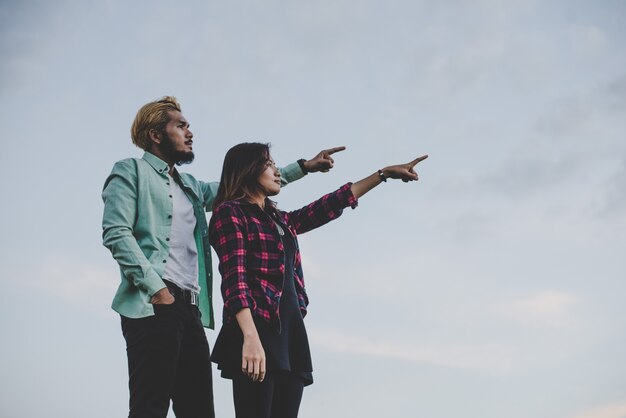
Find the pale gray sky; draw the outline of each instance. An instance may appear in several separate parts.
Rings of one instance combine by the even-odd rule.
[[[125,417],[127,402],[126,358],[118,318],[108,307],[119,278],[116,265],[100,241],[101,187],[115,160],[142,154],[129,140],[129,126],[140,105],[164,95],[178,96],[195,135],[196,162],[184,169],[205,180],[218,179],[225,151],[244,140],[270,141],[276,162],[286,164],[330,146],[347,145],[332,173],[309,176],[285,189],[277,199],[282,209],[296,208],[350,180],[356,180],[387,164],[405,162],[426,152],[431,157],[419,166],[420,183],[388,182],[361,199],[360,206],[324,228],[300,237],[310,302],[307,322],[312,346],[316,383],[305,390],[300,417],[313,417],[626,418],[626,306],[624,302],[626,262],[626,7],[624,0],[582,1],[229,1],[58,1],[0,2],[0,114],[4,162],[1,167],[3,251],[0,364],[0,414],[4,417]],[[217,416],[233,416],[230,385],[215,373]],[[211,345],[217,332],[207,331]]]

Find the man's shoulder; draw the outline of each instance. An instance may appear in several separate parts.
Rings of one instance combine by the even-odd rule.
[[[179,174],[184,184],[185,184],[195,189],[196,188],[200,188],[201,190],[201,184],[204,183],[195,178],[192,174],[184,172],[179,172]]]
[[[113,168],[113,172],[125,172],[136,173],[141,176],[142,172],[155,170],[149,162],[142,158],[130,157],[115,162]]]
[[[183,179],[188,180],[194,182],[199,182],[192,174],[185,172],[180,172],[179,170],[179,174]]]
[[[135,168],[141,160],[140,158],[125,158],[114,163],[113,168],[113,170],[118,169],[126,169],[131,168],[134,170]]]

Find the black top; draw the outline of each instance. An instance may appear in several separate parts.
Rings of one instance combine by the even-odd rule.
[[[283,243],[285,256],[285,270],[283,288],[279,306],[280,332],[262,319],[253,317],[266,357],[266,367],[268,371],[283,370],[299,374],[305,386],[313,383],[312,372],[312,365],[308,339],[299,305],[294,282],[294,265],[296,249],[295,239],[284,225],[277,225]],[[237,322],[234,321],[223,326],[217,338],[211,358],[222,372],[222,377],[231,378],[241,370],[243,336]]]

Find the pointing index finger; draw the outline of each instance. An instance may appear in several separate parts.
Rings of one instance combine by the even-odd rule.
[[[338,147],[331,148],[327,150],[326,149],[326,153],[330,155],[331,155],[337,152],[343,151],[347,148],[344,146],[340,146]]]
[[[418,163],[428,158],[428,155],[424,155],[422,156],[417,158],[408,164],[412,167],[416,165]]]

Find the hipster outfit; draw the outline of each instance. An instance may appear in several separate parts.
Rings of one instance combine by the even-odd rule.
[[[120,314],[123,334],[126,340],[129,371],[130,407],[129,418],[142,417],[166,418],[171,398],[175,414],[182,417],[214,417],[210,354],[203,326],[213,328],[211,256],[205,212],[211,209],[219,184],[198,181],[191,175],[174,170],[170,177],[168,164],[147,151],[141,159],[131,158],[117,162],[105,183],[102,196],[104,202],[103,229],[103,242],[120,266],[121,281],[111,307]],[[305,174],[296,162],[280,170],[284,184],[300,178]],[[155,293],[167,287],[176,300],[172,305],[153,305],[149,302]]]
[[[303,208],[292,212],[279,212],[268,199],[265,211],[257,205],[241,200],[224,202],[214,212],[209,225],[210,242],[219,257],[219,270],[222,276],[221,292],[224,300],[223,325],[217,338],[211,360],[217,364],[224,377],[232,379],[237,417],[261,417],[288,416],[276,413],[282,390],[270,387],[276,384],[280,387],[300,387],[298,399],[287,399],[283,402],[293,403],[296,417],[303,386],[312,384],[312,367],[308,341],[303,319],[307,311],[308,299],[306,294],[297,235],[318,227],[340,216],[345,207],[356,208],[357,202],[348,183],[336,191],[327,195]],[[250,308],[266,357],[267,378],[261,383],[253,383],[241,373],[243,337],[235,316],[243,308]]]

